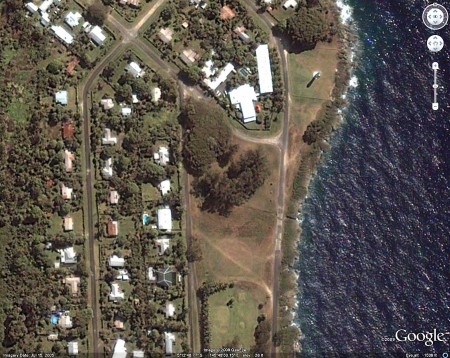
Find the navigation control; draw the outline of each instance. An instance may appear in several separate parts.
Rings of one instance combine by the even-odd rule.
[[[434,77],[433,88],[434,93],[432,107],[433,110],[437,110],[439,109],[439,105],[437,99],[437,91],[439,87],[437,83],[437,72],[439,69],[439,64],[436,62],[435,61],[432,65],[432,69],[434,73]]]
[[[432,52],[438,52],[442,50],[444,46],[444,43],[443,38],[437,35],[432,35],[434,36],[429,37],[427,41],[427,45],[428,49]]]
[[[439,4],[434,3],[426,7],[422,15],[422,19],[425,25],[429,28],[433,30],[437,30],[441,29],[447,25],[448,19],[448,13],[445,7]]]

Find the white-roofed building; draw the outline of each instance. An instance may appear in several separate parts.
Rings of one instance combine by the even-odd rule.
[[[124,116],[130,116],[132,112],[132,109],[129,107],[122,107],[121,110],[121,114]]]
[[[110,267],[124,267],[125,263],[125,259],[116,255],[113,255],[109,257],[108,263]]]
[[[110,300],[113,301],[124,299],[124,293],[121,289],[118,283],[112,283],[111,286],[111,291],[109,297]]]
[[[71,200],[73,191],[73,188],[67,187],[63,184],[61,186],[61,194],[63,199],[66,200]]]
[[[136,350],[132,352],[132,357],[135,358],[144,358],[145,354],[144,356],[144,351],[140,350]]]
[[[29,2],[25,4],[25,6],[30,12],[31,13],[33,14],[37,12],[38,11],[38,7],[32,2]]]
[[[127,353],[125,345],[125,341],[122,339],[118,339],[115,344],[113,353],[112,358],[126,358]]]
[[[155,275],[155,271],[154,271],[153,267],[149,267],[148,270],[148,277],[151,282],[156,282],[157,279]]]
[[[98,45],[103,45],[104,42],[106,38],[106,35],[104,34],[102,29],[98,26],[94,26],[90,31],[88,34],[88,37],[91,38],[92,41]]]
[[[138,63],[134,62],[130,62],[127,67],[128,72],[134,76],[135,77],[141,77],[146,73],[141,68]]]
[[[175,307],[173,303],[171,302],[166,302],[165,309],[166,318],[173,317],[175,312]]]
[[[73,153],[66,149],[64,153],[64,164],[66,172],[68,172],[68,173],[73,171],[73,162],[74,158],[75,158]]]
[[[39,9],[41,13],[46,12],[47,12],[47,11],[53,3],[53,0],[46,0],[44,1],[40,4]]]
[[[272,75],[270,62],[269,49],[267,44],[263,44],[258,46],[256,50],[258,73],[260,92],[260,94],[268,93],[272,93],[273,91]]]
[[[74,39],[73,35],[66,30],[66,29],[61,26],[57,26],[53,25],[52,27],[51,25],[51,29],[55,34],[58,38],[66,44],[72,44]]]
[[[72,319],[71,319],[69,310],[68,312],[67,310],[59,319],[58,321],[58,325],[62,328],[69,329],[73,327]]]
[[[159,249],[158,255],[163,255],[170,246],[170,239],[166,237],[162,237],[155,240],[156,245]]]
[[[242,114],[242,119],[244,123],[250,122],[256,120],[256,113],[254,105],[254,101],[257,101],[257,96],[253,87],[248,84],[245,84],[229,92],[230,103],[234,105],[241,110]]]
[[[117,142],[117,137],[113,137],[111,133],[111,129],[107,128],[105,128],[104,131],[105,135],[102,139],[102,144],[105,145],[115,145]]]
[[[295,0],[288,0],[283,4],[283,8],[286,10],[290,8],[294,9],[298,6],[298,2]]]
[[[219,87],[219,85],[226,81],[226,80],[230,73],[234,70],[234,66],[230,63],[228,63],[220,72],[218,76],[213,79],[209,78],[205,79],[204,81],[210,89],[215,90]]]
[[[207,61],[206,61],[201,71],[205,74],[205,78],[208,79],[212,76],[214,76],[217,70],[213,60],[211,59]]]
[[[60,104],[63,105],[67,105],[68,101],[68,93],[66,90],[62,90],[55,93],[55,102]]]
[[[167,207],[163,208],[161,208],[157,210],[157,224],[158,230],[167,231],[167,232],[171,232],[172,228],[172,220],[171,209]]]
[[[103,106],[104,110],[108,110],[113,108],[114,107],[114,103],[112,99],[110,98],[104,98],[106,99],[101,99],[101,105]]]
[[[60,249],[59,252],[61,257],[60,259],[61,263],[68,264],[73,264],[77,262],[77,255],[73,247],[68,247],[64,249]]]
[[[109,200],[110,204],[114,205],[118,204],[119,199],[120,197],[118,193],[118,191],[114,190],[110,190],[109,193]]]
[[[63,217],[63,223],[64,231],[73,231],[74,225],[73,219],[70,215]]]
[[[65,19],[66,24],[73,28],[79,25],[80,19],[82,19],[82,15],[78,12],[72,12],[72,11],[66,14]]]
[[[78,342],[74,341],[68,343],[68,354],[71,355],[78,355]]]
[[[107,158],[109,159],[105,160],[105,164],[103,168],[102,167],[102,172],[103,176],[107,178],[111,178],[113,176],[112,159],[113,158]]]
[[[128,281],[129,279],[128,271],[125,269],[121,269],[120,268],[119,273],[116,277],[117,280]]]
[[[47,12],[43,12],[40,19],[40,23],[44,26],[48,26],[50,23],[50,17],[48,13]]]
[[[168,355],[172,355],[173,353],[173,345],[175,342],[175,336],[173,333],[165,332],[164,331],[165,339],[165,354]]]
[[[171,184],[169,179],[165,179],[167,180],[163,180],[158,186],[159,190],[161,191],[162,195],[166,195],[170,190],[171,188]]]
[[[132,94],[132,103],[134,104],[139,103],[139,100],[136,94]]]
[[[169,156],[169,151],[167,147],[159,147],[158,152],[155,152],[154,155],[154,160],[159,164],[162,166],[166,166],[169,162],[170,157]]]
[[[161,89],[158,87],[156,87],[151,90],[152,101],[155,103],[156,103],[160,100],[161,96]]]

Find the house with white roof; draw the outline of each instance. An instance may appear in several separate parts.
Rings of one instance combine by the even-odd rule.
[[[204,73],[206,79],[208,79],[212,76],[214,76],[217,70],[217,68],[213,60],[211,59],[210,59],[206,61],[201,71]],[[214,54],[214,51],[212,51],[212,54]]]
[[[78,343],[77,341],[73,341],[68,343],[68,354],[71,355],[78,355]]]
[[[116,255],[113,255],[109,257],[108,263],[110,267],[124,267],[125,265],[125,259]]]
[[[298,6],[298,2],[295,0],[288,0],[283,4],[283,8],[286,10],[290,8],[294,9]]]
[[[52,27],[51,25],[51,29],[60,40],[66,44],[72,44],[74,39],[73,35],[67,31],[64,27],[60,26],[53,25]]]
[[[129,107],[125,107],[127,106],[121,108],[121,113],[123,116],[127,116],[131,115],[132,111],[133,110]]]
[[[159,147],[158,152],[155,152],[154,155],[154,160],[159,164],[162,166],[166,166],[169,162],[170,157],[169,156],[169,151],[167,147]]]
[[[139,100],[136,94],[132,94],[132,103],[134,104],[139,103]]]
[[[71,319],[69,310],[68,312],[67,310],[59,319],[58,321],[58,325],[62,328],[69,329],[73,327],[72,319]]]
[[[53,3],[53,0],[46,0],[42,2],[39,7],[39,11],[42,13],[47,11]]]
[[[77,262],[77,255],[73,247],[66,247],[68,248],[58,250],[61,257],[60,259],[61,263],[66,264],[73,264]]]
[[[269,49],[267,44],[260,44],[256,50],[257,63],[259,83],[260,90],[260,94],[271,93],[273,92],[272,74],[270,60]]]
[[[69,276],[63,279],[63,284],[67,285],[70,287],[72,295],[76,296],[78,293],[78,287],[80,283],[80,277],[77,277]]]
[[[128,281],[129,279],[128,271],[125,269],[120,269],[118,275],[116,277],[117,280]]]
[[[103,169],[102,167],[102,172],[103,176],[107,178],[111,178],[113,176],[112,159],[113,158],[108,158],[105,162]]]
[[[162,195],[164,196],[165,195],[170,191],[171,187],[171,183],[169,179],[165,179],[167,180],[163,180],[158,186],[159,190],[160,190]]]
[[[73,170],[73,161],[75,158],[73,153],[66,149],[64,152],[64,164],[66,172],[72,172]]]
[[[113,108],[114,106],[114,104],[113,99],[109,98],[104,98],[103,100],[102,98],[100,102],[105,111]]]
[[[161,208],[157,210],[157,224],[158,230],[164,231],[171,232],[172,228],[172,220],[171,209],[168,207],[164,207],[166,208]]]
[[[157,279],[155,275],[155,271],[154,271],[153,267],[149,267],[148,270],[148,277],[151,282],[156,282]]]
[[[127,67],[128,72],[135,77],[141,77],[146,73],[141,68],[138,63],[134,62],[130,62]]]
[[[114,190],[110,190],[109,193],[109,201],[111,205],[117,205],[120,197],[118,193],[118,191]]]
[[[96,44],[100,46],[102,46],[106,38],[106,36],[103,32],[102,28],[101,28],[98,26],[94,26],[90,31],[88,34],[88,37]]]
[[[256,120],[256,113],[254,103],[257,99],[257,95],[253,87],[248,84],[246,84],[232,90],[228,93],[231,103],[241,110],[243,123],[247,123]]]
[[[155,240],[155,243],[156,245],[159,249],[158,253],[159,255],[163,255],[167,250],[170,246],[170,239],[166,236],[162,236],[162,237]]]
[[[173,345],[175,342],[175,337],[174,333],[168,332],[164,332],[165,340],[165,354],[168,355],[172,355],[173,353]]]
[[[144,351],[140,350],[136,350],[132,352],[132,357],[135,358],[144,358],[145,354],[144,356]]]
[[[218,76],[217,76],[212,79],[207,77],[204,81],[210,89],[214,91],[215,90],[224,82],[225,82],[231,72],[234,71],[234,67],[235,66],[230,63],[228,63],[220,72]]]
[[[151,91],[152,100],[155,104],[156,103],[160,100],[161,96],[161,89],[158,87],[154,87]]]
[[[111,131],[111,129],[107,128],[105,128],[104,131],[105,134],[103,138],[102,139],[102,144],[105,145],[115,145],[117,142],[117,137],[112,136]]]
[[[115,301],[119,300],[124,299],[124,293],[121,289],[118,283],[112,283],[111,286],[111,291],[109,297],[109,298],[111,301]]]
[[[173,303],[171,302],[166,302],[165,309],[166,318],[173,317],[175,312],[175,307]]]
[[[63,184],[61,186],[61,193],[63,200],[71,200],[73,191],[73,188],[68,187]]]
[[[78,12],[77,11],[73,12],[72,11],[68,13],[67,13],[65,17],[65,23],[71,27],[72,28],[73,28],[79,25],[80,19],[82,19],[82,15]]]
[[[68,101],[68,93],[66,90],[62,90],[55,93],[55,102],[62,105],[67,105]]]
[[[45,27],[49,25],[50,23],[50,17],[48,13],[47,12],[43,12],[40,19],[40,23]]]
[[[32,2],[29,2],[25,4],[25,6],[30,12],[31,13],[33,14],[37,12],[38,11],[38,7]]]
[[[127,353],[125,345],[125,341],[122,339],[118,339],[115,344],[113,353],[112,358],[126,358]]]
[[[63,223],[64,231],[73,231],[74,225],[73,218],[69,215],[68,215],[63,218]]]

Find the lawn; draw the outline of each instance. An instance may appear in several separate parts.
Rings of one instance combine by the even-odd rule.
[[[16,122],[19,123],[23,123],[27,120],[29,113],[29,107],[27,104],[23,103],[23,100],[17,100],[15,101],[10,103],[7,109],[8,116]]]
[[[152,201],[156,201],[160,199],[161,195],[158,189],[151,184],[147,183],[149,184],[142,184],[142,199],[144,203]]]
[[[232,341],[236,336],[239,337],[239,346],[248,350],[254,343],[254,339],[253,335],[255,326],[257,325],[258,309],[258,303],[249,291],[235,286],[235,287],[215,294],[209,297],[209,315],[211,331],[211,348],[219,348]]]

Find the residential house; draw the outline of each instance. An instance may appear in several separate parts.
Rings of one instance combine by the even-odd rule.
[[[75,157],[73,153],[66,149],[64,152],[64,163],[66,172],[68,172],[68,173],[73,171],[73,162],[75,158]]]
[[[149,267],[148,270],[148,277],[151,282],[156,282],[157,278],[155,275],[155,271],[154,271],[153,267]]]
[[[71,355],[78,355],[78,342],[74,341],[68,343],[68,354]]]
[[[144,358],[145,354],[144,356],[144,351],[140,350],[136,350],[132,352],[133,356],[132,354],[132,358]]]
[[[66,90],[62,90],[55,93],[55,102],[62,105],[67,105],[68,101],[68,93]]]
[[[123,319],[116,317],[116,319],[114,321],[114,327],[117,329],[123,330],[124,328],[124,323]]]
[[[47,12],[43,12],[40,19],[40,23],[45,27],[49,25],[50,23],[50,17],[48,13]]]
[[[105,145],[115,145],[117,142],[117,137],[113,137],[111,133],[111,129],[107,128],[105,128],[104,131],[105,135],[102,139],[102,144]]]
[[[63,124],[62,129],[62,131],[63,139],[68,139],[73,137],[74,133],[74,127],[72,121],[67,121]]]
[[[199,56],[193,49],[188,48],[183,50],[181,55],[180,56],[181,60],[187,65],[191,65],[196,61],[198,60]]]
[[[219,87],[219,85],[226,81],[226,80],[231,72],[234,71],[234,67],[235,66],[230,63],[228,63],[220,72],[218,76],[211,80],[211,78],[206,78],[204,81],[210,89],[214,91],[215,90]]]
[[[132,103],[134,104],[139,103],[139,100],[136,94],[132,94]]]
[[[172,219],[171,210],[169,207],[165,207],[157,210],[157,226],[158,230],[170,232],[172,231]]]
[[[109,193],[109,201],[111,205],[115,205],[118,204],[119,198],[120,197],[118,193],[118,191],[114,190],[110,190]]]
[[[25,6],[30,12],[31,13],[33,14],[37,12],[38,11],[38,7],[32,2],[29,2],[25,4]]]
[[[169,267],[165,267],[156,271],[157,283],[159,286],[164,287],[168,287],[176,283],[176,273],[173,269]]]
[[[216,73],[217,69],[217,67],[212,59],[210,59],[206,61],[201,71],[204,73],[206,79],[208,79]]]
[[[39,11],[42,13],[48,12],[47,11],[53,3],[55,1],[51,0],[44,0],[40,5],[39,7]]]
[[[173,303],[171,302],[166,302],[165,308],[165,312],[166,318],[173,317],[175,312],[175,307]]]
[[[73,188],[67,187],[63,184],[61,186],[61,193],[63,200],[71,200],[73,191]]]
[[[169,151],[167,147],[159,147],[158,152],[155,152],[154,155],[154,159],[156,162],[157,163],[162,166],[166,166],[169,162],[170,158],[169,155]]]
[[[54,25],[50,27],[52,28],[51,29],[60,40],[64,43],[68,45],[72,44],[74,39],[73,35],[64,28],[65,27],[59,26]]]
[[[58,321],[58,325],[62,328],[69,329],[73,327],[72,319],[71,319],[69,311],[65,311],[61,316]]]
[[[161,28],[158,34],[158,36],[160,39],[162,41],[167,44],[170,43],[173,37],[174,30],[170,28]]]
[[[134,62],[130,62],[127,67],[128,72],[135,77],[141,77],[145,74],[144,70],[140,67],[138,63]]]
[[[270,58],[269,53],[269,49],[267,44],[260,44],[256,50],[257,63],[259,83],[260,90],[260,94],[271,93],[273,92],[272,74],[271,69]]]
[[[234,31],[239,37],[242,41],[246,42],[250,41],[250,39],[249,35],[245,32],[246,30],[247,29],[243,26],[239,26],[234,29]]]
[[[80,283],[80,277],[77,277],[69,276],[63,279],[63,284],[65,284],[69,286],[71,290],[72,294],[74,296],[78,294],[78,287]]]
[[[168,355],[172,355],[173,353],[173,345],[175,342],[175,337],[174,333],[164,332],[165,340],[165,354]]]
[[[132,109],[129,107],[125,107],[127,106],[121,108],[121,114],[126,117],[126,116],[130,116],[132,112]]]
[[[235,17],[236,16],[236,12],[227,5],[226,5],[222,7],[220,11],[220,18],[223,20],[229,20]]]
[[[111,178],[113,175],[112,158],[108,158],[105,162],[104,166],[102,169],[102,173],[105,178]]]
[[[189,27],[189,23],[186,21],[185,20],[182,24],[182,27],[186,29]]]
[[[169,179],[165,179],[167,180],[163,180],[158,186],[159,190],[160,190],[162,195],[164,196],[165,195],[170,191],[171,187],[171,183]]]
[[[116,237],[118,234],[118,221],[117,221],[110,219],[109,218],[107,225],[107,235],[110,237]]]
[[[75,68],[79,63],[79,59],[75,57],[69,63],[66,68],[66,73],[69,75],[73,75],[74,70]]]
[[[283,4],[283,8],[286,10],[290,8],[293,9],[294,9],[298,6],[298,2],[295,0],[288,0]]]
[[[124,293],[121,289],[118,283],[112,283],[111,286],[111,291],[109,297],[109,298],[111,301],[115,301],[124,299]]]
[[[152,100],[155,104],[156,103],[160,100],[161,96],[161,89],[158,87],[153,87],[151,91]]]
[[[73,28],[79,25],[80,19],[82,19],[82,15],[78,12],[72,12],[72,11],[66,14],[65,19],[66,24]]]
[[[117,280],[128,281],[129,281],[129,277],[128,272],[126,269],[121,269],[120,268],[119,273],[116,277]]]
[[[98,26],[94,26],[90,31],[88,34],[88,37],[96,44],[100,46],[102,46],[106,38],[106,35],[104,34],[102,29]]]
[[[114,104],[113,99],[109,98],[104,98],[103,100],[102,98],[100,102],[105,111],[113,108],[114,106]]]
[[[113,256],[109,257],[109,261],[108,262],[110,267],[124,267],[125,265],[125,259],[116,255],[111,255]]]
[[[170,239],[166,236],[162,236],[162,237],[155,240],[155,243],[156,245],[159,249],[158,253],[159,255],[163,255],[167,250],[170,246]]]
[[[58,333],[50,333],[47,338],[50,341],[57,341],[58,339]]]
[[[63,225],[64,231],[73,231],[74,227],[74,223],[73,218],[69,215],[68,215],[63,218]]]
[[[112,358],[126,358],[127,353],[125,345],[125,341],[122,339],[118,339],[115,344],[113,353]]]
[[[244,84],[228,93],[230,100],[231,104],[235,105],[241,111],[242,115],[242,119],[244,123],[247,123],[256,120],[256,113],[254,103],[257,99],[257,95],[253,87],[248,84]]]
[[[66,247],[68,248],[58,250],[60,254],[60,259],[61,263],[66,264],[73,264],[77,263],[77,255],[73,247]]]

